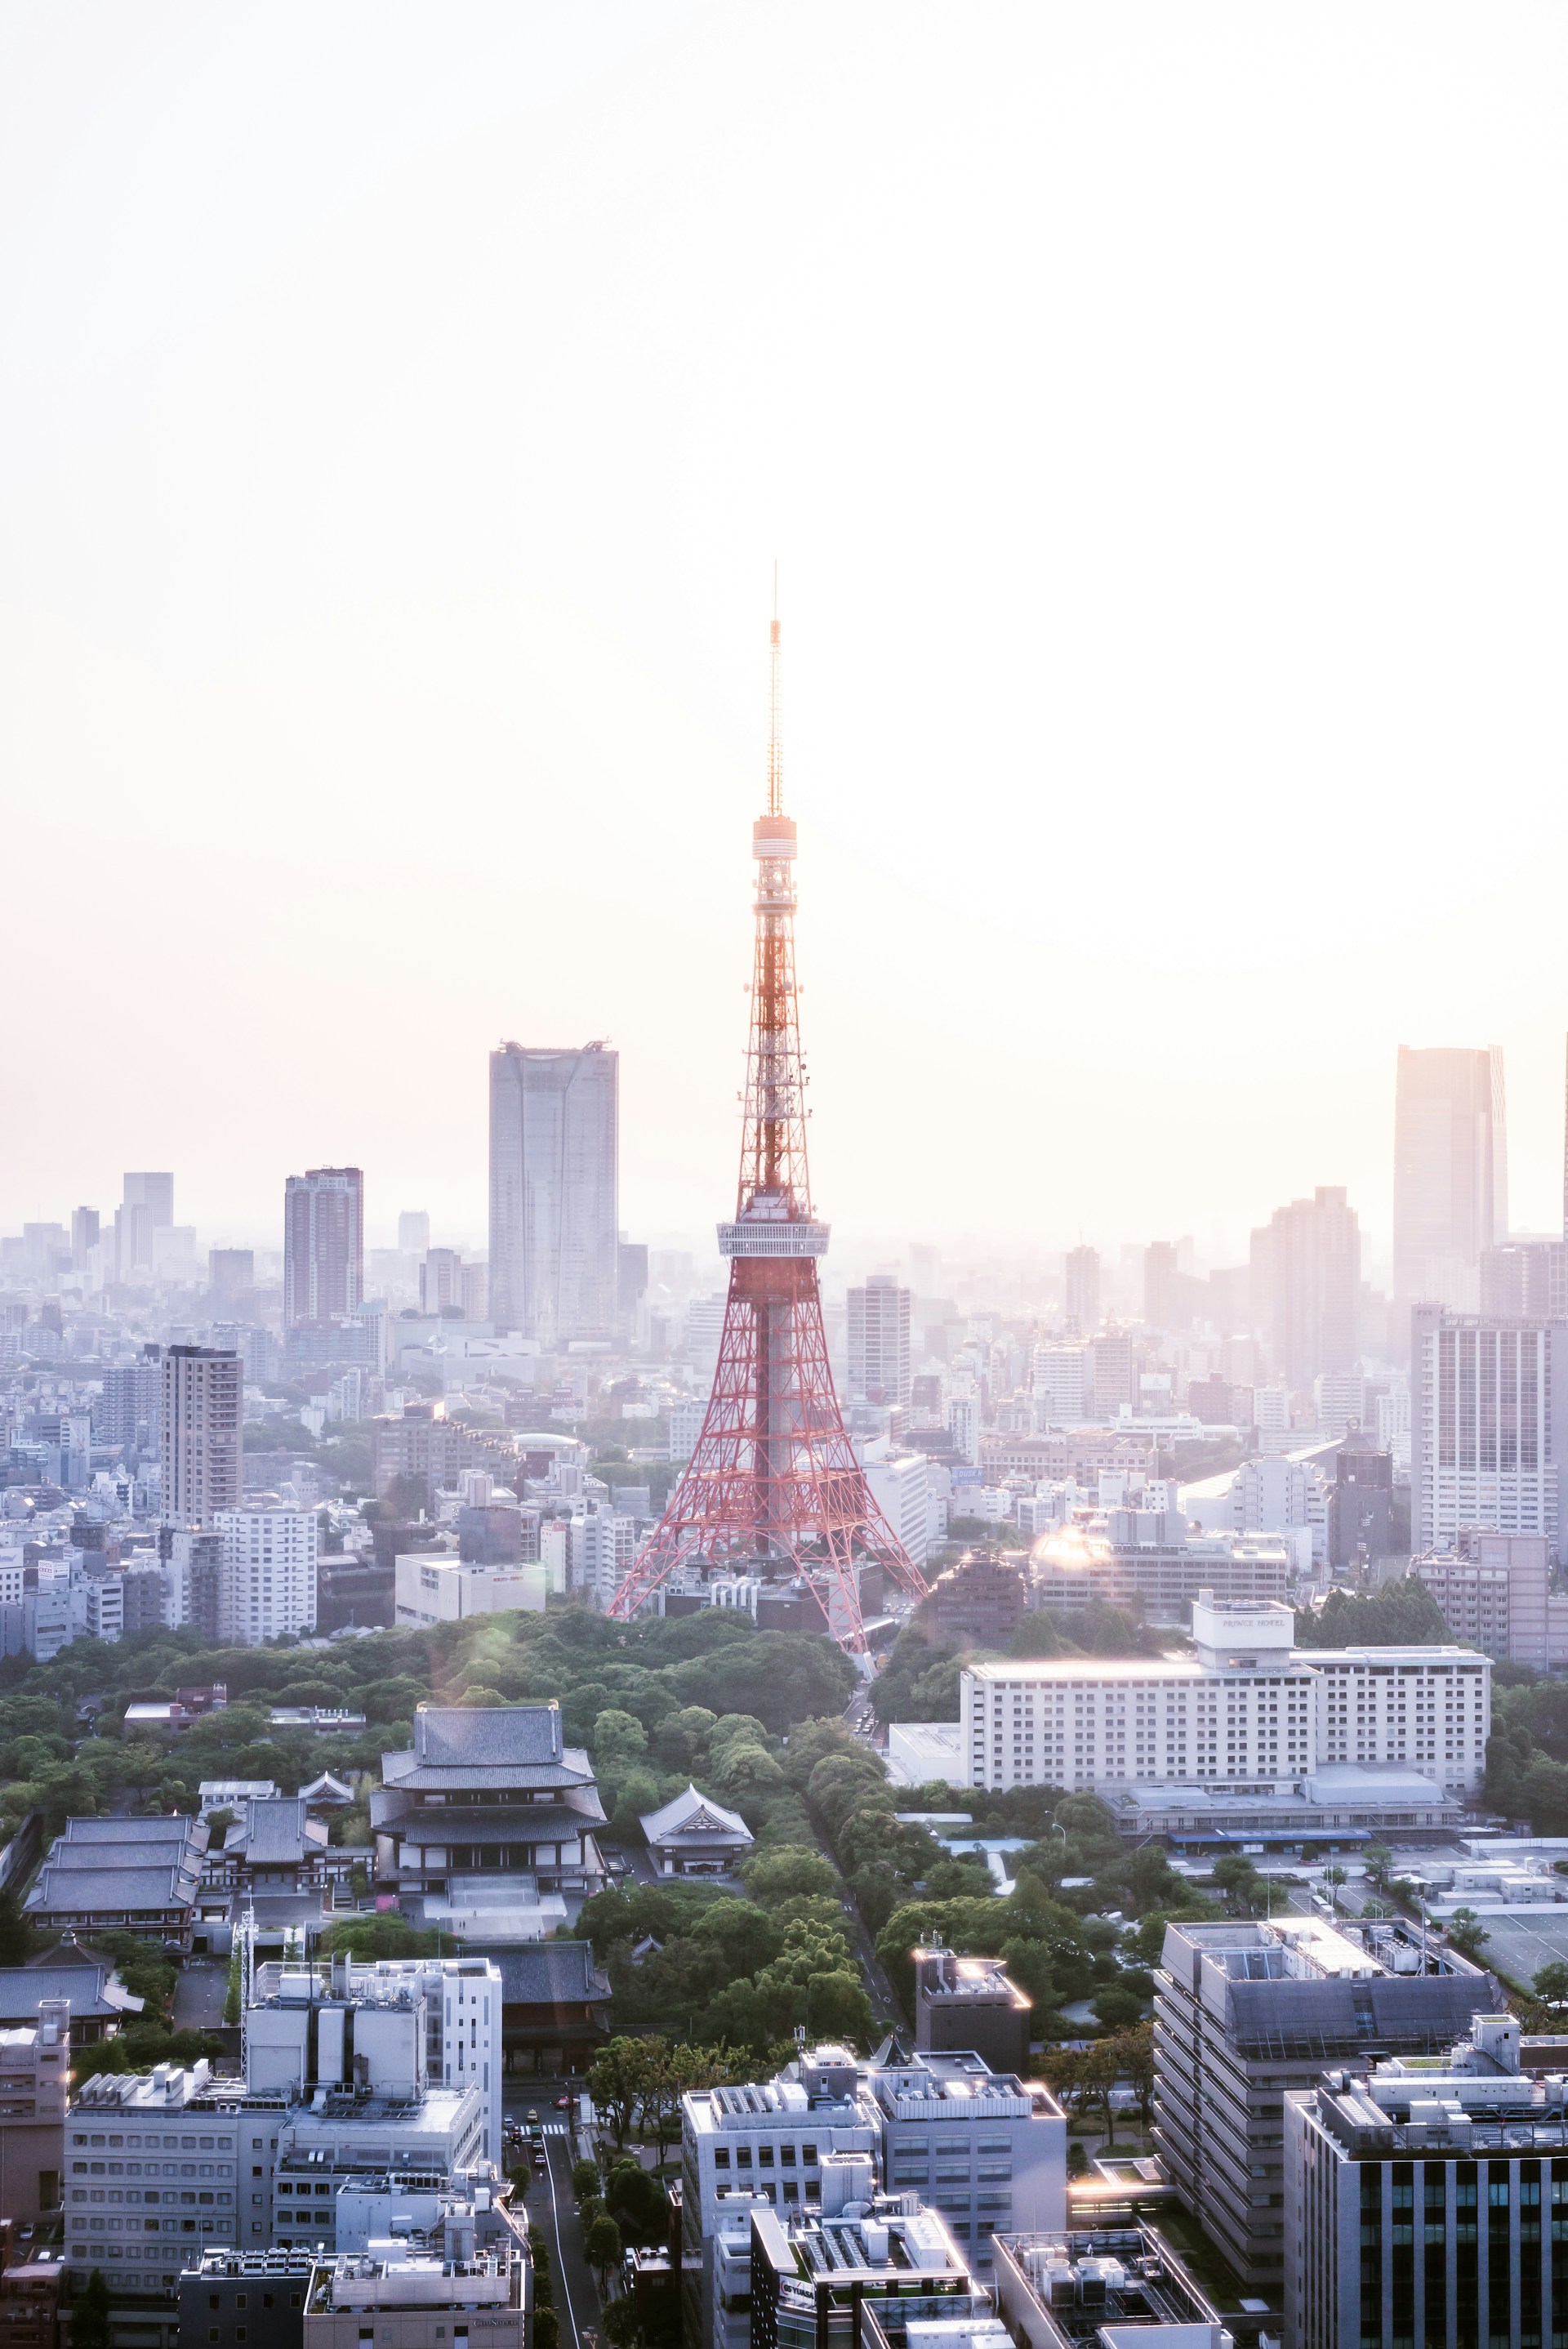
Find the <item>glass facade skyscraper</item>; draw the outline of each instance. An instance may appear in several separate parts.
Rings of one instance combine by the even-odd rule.
[[[490,1055],[490,1318],[497,1328],[537,1339],[545,1349],[613,1337],[616,1324],[618,1274],[618,1054],[595,1041],[577,1050],[529,1048],[508,1041]]]

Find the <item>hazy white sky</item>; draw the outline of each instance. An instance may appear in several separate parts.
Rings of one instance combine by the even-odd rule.
[[[283,1176],[308,1163],[363,1163],[373,1226],[421,1204],[443,1237],[484,1235],[486,1050],[608,1036],[622,1050],[624,1222],[642,1236],[707,1230],[731,1192],[749,919],[748,837],[760,778],[769,564],[785,581],[788,792],[802,829],[800,936],[819,1201],[848,1251],[929,1238],[993,1249],[1191,1233],[1219,1261],[1282,1199],[1339,1181],[1386,1237],[1397,1043],[1505,1045],[1516,1226],[1547,1227],[1559,1211],[1563,1092],[1568,353],[1568,13],[1557,5],[860,5],[497,4],[0,0],[0,750],[5,778],[0,1226],[114,1199],[124,1165],[175,1167],[178,1213],[214,1237],[275,1235]]]

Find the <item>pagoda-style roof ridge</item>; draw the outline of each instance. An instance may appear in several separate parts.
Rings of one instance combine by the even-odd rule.
[[[561,1761],[564,1750],[560,1704],[552,1701],[497,1707],[437,1707],[423,1703],[415,1710],[413,1753],[419,1764],[460,1767],[476,1764],[535,1765]]]
[[[412,1751],[382,1755],[382,1783],[418,1792],[449,1792],[458,1787],[478,1791],[557,1787],[593,1782],[594,1769],[584,1749],[564,1748],[558,1762],[539,1764],[422,1764]]]

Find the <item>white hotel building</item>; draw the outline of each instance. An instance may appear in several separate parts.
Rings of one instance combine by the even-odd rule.
[[[1293,1611],[1285,1605],[1222,1608],[1205,1592],[1191,1606],[1195,1656],[1125,1660],[1001,1661],[975,1664],[961,1676],[960,1755],[965,1785],[989,1789],[1044,1784],[1069,1789],[1137,1788],[1176,1784],[1238,1795],[1280,1795],[1323,1771],[1396,1766],[1457,1796],[1480,1788],[1491,1722],[1491,1658],[1458,1645],[1295,1650]]]

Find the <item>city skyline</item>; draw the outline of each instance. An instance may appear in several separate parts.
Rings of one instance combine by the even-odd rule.
[[[1327,12],[1302,26],[1216,7],[1108,22],[1005,8],[961,45],[933,17],[864,7],[767,30],[740,11],[485,9],[436,76],[412,16],[345,6],[296,74],[292,19],[160,13],[156,38],[95,40],[91,90],[56,11],[0,33],[0,138],[28,223],[4,266],[16,347],[45,356],[6,379],[0,592],[15,614],[0,745],[16,795],[13,854],[51,870],[60,809],[79,837],[116,843],[71,875],[76,950],[53,975],[57,1054],[10,1042],[0,1222],[104,1198],[124,1165],[176,1165],[191,1215],[216,1237],[260,1238],[281,1176],[305,1164],[364,1164],[377,1202],[425,1204],[457,1238],[484,1229],[484,1058],[500,1039],[609,1040],[623,1056],[624,1223],[655,1235],[700,1232],[726,1189],[746,837],[761,757],[753,646],[776,554],[794,649],[789,762],[800,827],[822,1199],[841,1237],[889,1238],[883,1135],[910,1099],[952,1101],[954,1129],[900,1174],[903,1228],[943,1243],[1191,1232],[1220,1261],[1281,1202],[1342,1185],[1377,1243],[1391,1226],[1393,1058],[1398,1044],[1505,1049],[1517,1223],[1549,1229],[1566,985],[1554,918],[1567,880],[1552,648],[1561,638],[1560,321],[1517,292],[1553,276],[1561,24],[1515,21],[1490,108],[1470,103],[1492,58],[1457,16]],[[199,1090],[167,1052],[129,1059],[108,1005],[119,957],[150,997],[207,973],[181,1015]],[[42,955],[59,913],[49,892],[17,908],[14,951]],[[270,1164],[231,1162],[265,1098]],[[971,1146],[1005,1093],[1006,1141]],[[441,1115],[410,1113],[439,1070]]]

